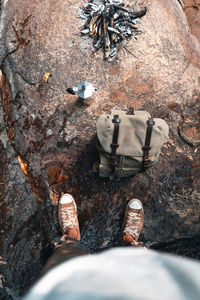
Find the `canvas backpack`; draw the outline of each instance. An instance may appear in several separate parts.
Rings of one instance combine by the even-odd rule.
[[[132,114],[127,114],[123,111],[113,111],[111,115],[101,114],[98,119],[96,124],[97,134],[97,142],[96,144],[100,159],[99,174],[102,177],[108,177],[111,179],[129,176],[133,175],[155,165],[158,160],[161,148],[168,138],[169,128],[166,122],[159,118],[152,118],[148,112],[144,111],[133,111]]]

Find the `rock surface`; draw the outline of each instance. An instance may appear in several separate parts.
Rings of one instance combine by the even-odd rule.
[[[54,0],[35,1],[21,0],[19,10],[19,2],[12,0],[6,0],[1,2],[1,13],[0,26],[2,43],[0,47],[2,72],[1,76],[0,165],[1,182],[0,187],[1,222],[0,271],[3,276],[3,285],[7,293],[16,296],[21,296],[37,278],[44,262],[48,255],[54,238],[60,234],[56,216],[56,209],[51,206],[47,184],[47,169],[51,166],[63,167],[66,176],[59,188],[73,195],[77,203],[83,243],[90,251],[98,251],[104,248],[120,245],[120,230],[127,201],[135,196],[142,200],[145,212],[145,221],[141,239],[149,245],[166,242],[175,243],[173,252],[180,253],[177,249],[181,244],[173,241],[185,238],[198,240],[200,225],[199,211],[200,207],[199,173],[200,167],[199,133],[200,107],[200,46],[197,33],[188,26],[186,17],[178,1],[158,0],[145,1],[148,11],[139,24],[142,33],[135,42],[131,41],[127,44],[126,49],[121,49],[112,64],[104,61],[102,52],[93,53],[90,38],[79,35],[81,23],[79,16],[81,1],[70,0],[58,2]],[[147,109],[154,117],[164,118],[170,126],[169,142],[164,146],[158,164],[151,170],[117,182],[113,182],[99,178],[92,170],[93,163],[98,158],[95,146],[95,123],[99,113],[110,112],[114,108],[126,110],[131,107]],[[81,102],[76,97],[66,93],[66,88],[73,86],[85,79],[98,87],[98,91],[89,102]],[[21,169],[17,157],[18,155],[27,166],[27,176]],[[48,71],[53,74],[46,85],[42,80],[42,75]],[[199,248],[194,246],[189,256],[199,258]],[[187,120],[191,121],[191,127],[186,126]]]
[[[185,8],[185,13],[188,21],[189,29],[190,27],[190,31],[200,42],[200,2],[197,0],[184,0]]]

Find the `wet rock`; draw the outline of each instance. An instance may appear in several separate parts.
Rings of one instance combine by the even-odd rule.
[[[196,97],[196,101],[193,102],[188,105],[182,115],[183,120],[182,121],[179,126],[179,134],[182,140],[192,147],[196,147],[200,146],[200,104],[199,97]]]
[[[93,252],[109,247],[120,245],[120,234],[124,211],[128,200],[134,197],[141,199],[144,205],[145,221],[141,239],[148,245],[195,237],[199,235],[200,225],[199,211],[200,207],[199,157],[200,153],[198,145],[192,147],[180,138],[180,132],[188,139],[188,131],[184,127],[187,119],[191,120],[191,125],[198,129],[198,115],[195,106],[199,97],[200,60],[199,41],[190,31],[184,12],[177,0],[167,1],[145,1],[148,11],[139,26],[143,32],[136,41],[130,41],[124,50],[120,50],[112,63],[105,62],[100,51],[93,53],[90,39],[80,36],[79,8],[83,3],[74,0],[58,2],[54,0],[32,1],[23,0],[19,3],[13,0],[2,1],[0,25],[2,40],[0,51],[2,70],[0,85],[1,91],[0,148],[0,167],[1,182],[7,183],[0,185],[1,225],[2,231],[0,249],[1,255],[6,264],[0,266],[0,272],[3,276],[3,285],[7,292],[15,296],[23,294],[38,277],[41,269],[50,252],[52,242],[60,233],[57,221],[56,209],[50,203],[47,181],[47,170],[53,166],[62,167],[66,179],[59,188],[73,195],[77,203],[83,244]],[[113,108],[127,110],[131,107],[147,109],[153,117],[165,118],[170,127],[169,142],[164,146],[157,165],[152,169],[131,178],[125,178],[118,182],[103,179],[93,172],[93,164],[98,158],[95,146],[95,122],[100,113],[109,113]],[[74,85],[83,80],[91,81],[98,90],[89,103],[80,101],[74,96],[67,94],[66,88]],[[18,154],[27,165],[27,176],[22,172],[17,158]],[[47,83],[43,83],[43,75],[48,72],[53,75]],[[177,243],[174,249],[182,244]]]

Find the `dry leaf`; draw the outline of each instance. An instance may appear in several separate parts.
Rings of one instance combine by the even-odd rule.
[[[43,80],[46,84],[47,83],[50,76],[52,76],[52,74],[50,73],[45,73],[43,76]]]
[[[23,162],[23,161],[19,155],[18,154],[18,159],[20,166],[23,171],[25,175],[28,175],[27,170],[27,163]]]
[[[93,171],[94,173],[98,173],[99,169],[99,162],[95,162],[93,165]]]
[[[52,206],[57,206],[58,204],[59,199],[60,197],[60,193],[57,191],[53,189],[50,189],[49,192],[49,196]]]

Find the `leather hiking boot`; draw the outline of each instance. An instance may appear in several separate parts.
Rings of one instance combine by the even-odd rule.
[[[122,230],[122,245],[142,246],[142,244],[138,242],[138,239],[142,229],[144,221],[144,215],[143,206],[140,200],[137,199],[133,199],[128,202],[125,213],[123,225]]]
[[[78,218],[77,211],[77,207],[74,198],[69,194],[63,194],[59,200],[58,215],[59,222],[63,235],[66,235],[80,241],[80,232]]]

